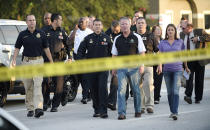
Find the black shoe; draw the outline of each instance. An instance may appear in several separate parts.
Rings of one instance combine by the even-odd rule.
[[[64,106],[68,103],[68,99],[67,98],[61,101],[61,105]]]
[[[51,112],[58,112],[58,111],[57,107],[52,107],[51,110]]]
[[[104,113],[99,115],[101,116],[99,117],[104,118],[108,118],[108,114],[106,113]]]
[[[184,96],[184,100],[189,104],[192,104],[192,99],[190,97]]]
[[[176,114],[173,114],[172,116],[173,120],[177,120],[178,118]]]
[[[34,111],[28,111],[27,116],[28,117],[32,117],[34,115]]]
[[[100,117],[100,114],[99,113],[95,113],[94,112],[93,117]]]
[[[87,104],[88,100],[85,98],[84,98],[80,101],[84,104]]]
[[[67,92],[63,92],[61,99],[61,105],[64,106],[68,103],[68,99]]]
[[[118,120],[122,120],[126,119],[126,116],[124,115],[119,115]]]
[[[39,118],[39,117],[44,115],[44,113],[42,109],[35,109],[35,113],[34,117]]]
[[[195,100],[196,105],[197,104],[200,104],[200,100]]]
[[[91,101],[91,98],[89,98],[88,97],[87,102]]]
[[[115,106],[112,104],[108,103],[107,107],[114,111],[116,110],[116,106]]]
[[[156,100],[155,99],[154,104],[159,104],[159,102],[160,101]]]
[[[47,111],[48,108],[51,108],[51,105],[44,104],[43,107],[43,111]]]
[[[147,108],[147,113],[154,113],[154,112],[152,108]]]
[[[50,100],[46,103],[44,103],[43,107],[43,111],[47,111],[48,108],[51,108],[51,100]]]
[[[139,118],[140,116],[141,118],[141,114],[142,113],[139,112],[135,113],[135,117]]]

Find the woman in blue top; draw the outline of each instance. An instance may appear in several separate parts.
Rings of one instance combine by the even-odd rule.
[[[170,118],[172,118],[175,120],[177,120],[178,111],[179,99],[179,91],[180,85],[177,85],[182,81],[180,81],[181,79],[183,68],[182,62],[174,62],[176,63],[172,63],[164,64],[163,71],[163,73],[167,89],[168,96],[168,100],[171,113]],[[183,40],[177,38],[177,32],[176,28],[173,24],[169,24],[166,29],[165,39],[161,41],[158,47],[160,52],[167,52],[180,51],[185,49],[184,43]],[[160,74],[162,71],[162,65],[159,65],[157,71]],[[186,63],[184,63],[187,72],[191,71],[188,68]]]

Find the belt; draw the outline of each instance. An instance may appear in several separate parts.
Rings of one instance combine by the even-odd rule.
[[[25,57],[23,59],[27,61],[32,60],[37,60],[42,58],[42,56],[32,57],[23,56]]]

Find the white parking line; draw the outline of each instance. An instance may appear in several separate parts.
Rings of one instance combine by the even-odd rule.
[[[169,117],[170,114],[168,114],[170,113],[166,114],[152,115],[146,115],[144,118],[144,116],[140,118],[137,118],[127,119],[125,120],[129,122],[132,121],[142,120],[155,118],[164,117]],[[189,111],[179,112],[179,116],[181,114],[186,114],[193,113],[197,112],[204,111],[204,109],[198,109],[200,110],[195,110]]]

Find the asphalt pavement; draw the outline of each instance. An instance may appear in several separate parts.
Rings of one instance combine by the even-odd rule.
[[[76,98],[73,102],[69,102],[65,107],[60,106],[57,113],[53,113],[48,111],[44,113],[44,116],[38,119],[34,118],[35,117],[30,118],[26,117],[27,112],[24,104],[24,100],[25,96],[19,95],[12,95],[8,96],[7,104],[3,108],[15,117],[31,130],[135,130],[139,129],[144,130],[198,130],[210,130],[210,64],[206,68],[205,79],[204,94],[203,99],[200,104],[194,104],[194,93],[193,96],[193,104],[187,104],[184,100],[184,90],[183,86],[180,90],[180,99],[178,120],[174,121],[169,117],[170,113],[167,98],[167,94],[166,89],[164,81],[163,83],[161,92],[161,96],[160,104],[154,106],[154,114],[149,114],[147,113],[143,114],[141,118],[134,118],[134,112],[133,99],[131,96],[128,100],[126,120],[118,120],[117,118],[118,116],[117,111],[113,111],[109,110],[108,113],[109,117],[107,119],[97,118],[92,117],[93,114],[92,101],[87,104],[81,104],[80,100],[82,99],[81,92],[81,86]]]

